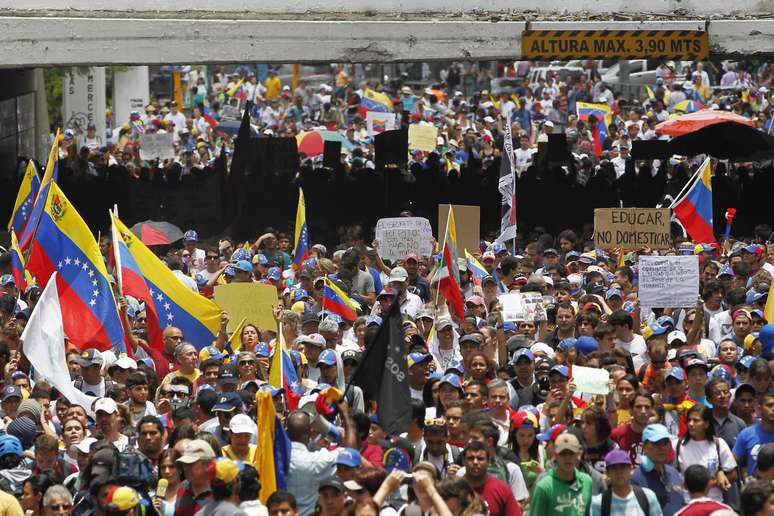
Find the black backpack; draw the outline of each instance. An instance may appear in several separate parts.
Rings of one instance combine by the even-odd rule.
[[[649,516],[650,512],[649,511],[650,507],[649,502],[645,493],[641,487],[632,484],[632,489],[640,507],[644,511],[645,516]],[[611,516],[612,498],[612,489],[607,489],[602,493],[601,504],[601,516]]]

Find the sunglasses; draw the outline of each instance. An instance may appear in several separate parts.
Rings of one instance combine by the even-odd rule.
[[[242,366],[249,366],[247,365],[253,366],[257,363],[256,362],[251,360],[246,360],[248,361],[243,361],[239,362],[239,365]]]
[[[58,504],[56,505],[48,505],[47,508],[48,508],[55,511],[62,511],[69,510],[73,509],[71,504]]]

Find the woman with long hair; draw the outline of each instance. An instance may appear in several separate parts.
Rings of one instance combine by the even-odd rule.
[[[77,465],[78,453],[75,445],[81,442],[86,436],[86,429],[80,419],[74,418],[64,419],[62,433],[65,450],[63,457],[65,461],[71,464]]]
[[[167,480],[167,488],[161,497],[157,486],[156,495],[154,498],[154,505],[161,516],[173,516],[175,512],[175,507],[178,489],[181,483],[181,473],[176,461],[181,455],[173,448],[168,448],[161,453],[159,464],[159,478]]]
[[[242,327],[240,337],[241,343],[240,352],[254,352],[260,340],[260,332],[256,325],[248,323]]]
[[[519,463],[527,489],[531,492],[533,485],[543,470],[543,465],[545,461],[545,454],[544,449],[537,440],[538,422],[536,417],[524,409],[515,414],[511,420],[510,447],[519,459]]]
[[[685,436],[677,442],[675,450],[675,464],[678,470],[682,472],[688,467],[695,464],[702,465],[707,468],[712,476],[708,496],[717,501],[723,501],[723,493],[727,492],[737,477],[736,460],[724,439],[718,438],[715,434],[713,423],[712,409],[706,408],[701,405],[695,405],[686,412],[687,431]]]
[[[448,507],[453,516],[483,516],[489,513],[485,503],[473,490],[463,477],[451,476],[445,479],[438,484],[438,491]]]
[[[469,374],[471,379],[481,381],[487,384],[495,377],[494,373],[490,367],[486,356],[481,350],[475,350],[469,356]]]

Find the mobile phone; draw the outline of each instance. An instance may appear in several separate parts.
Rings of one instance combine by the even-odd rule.
[[[406,474],[403,479],[402,482],[402,484],[407,485],[411,485],[413,482],[413,475],[411,474]]]

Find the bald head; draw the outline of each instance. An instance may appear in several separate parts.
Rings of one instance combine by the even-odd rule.
[[[166,353],[171,354],[175,354],[175,349],[177,345],[182,343],[183,339],[183,335],[182,331],[178,328],[173,326],[167,326],[163,331],[164,349]]]
[[[287,432],[291,441],[298,442],[305,444],[309,442],[311,421],[308,414],[300,410],[296,410],[289,415],[287,419]]]

